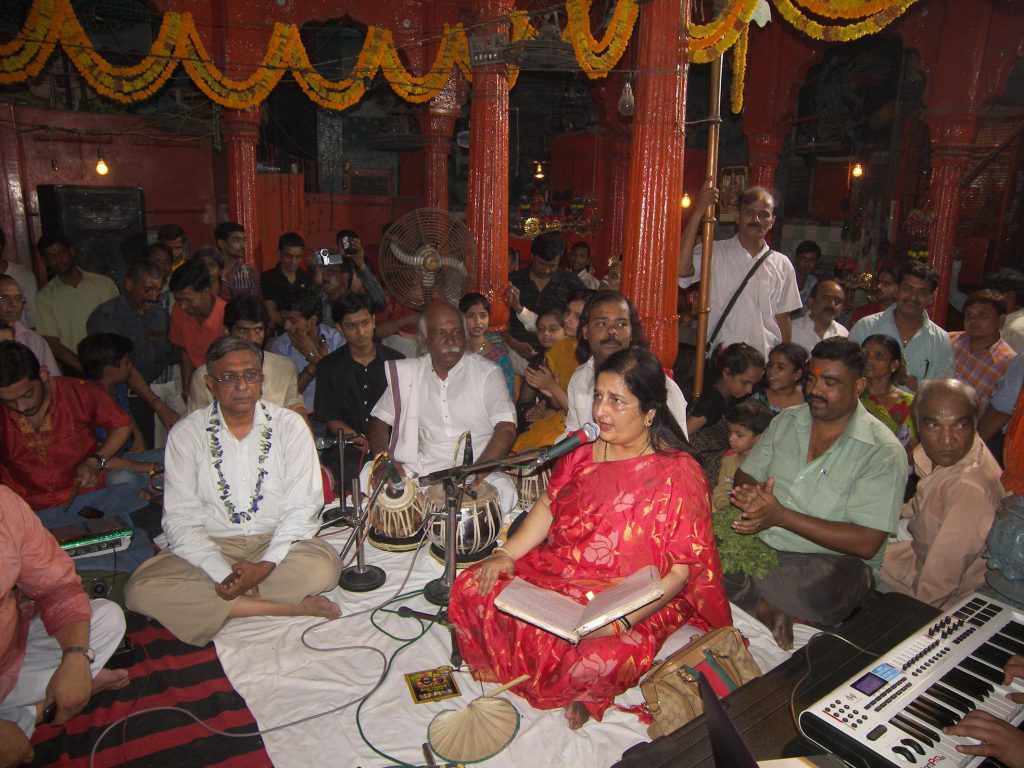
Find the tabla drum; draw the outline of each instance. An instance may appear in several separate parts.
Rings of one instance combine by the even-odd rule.
[[[416,549],[420,542],[425,518],[424,514],[425,498],[414,482],[409,481],[404,484],[403,492],[397,496],[392,496],[386,487],[379,493],[368,515],[368,529],[367,538],[374,547],[386,551],[406,551]]]
[[[465,567],[488,557],[502,528],[502,515],[497,494],[493,486],[485,482],[475,489],[477,498],[472,498],[469,493],[463,494],[461,507],[457,517],[456,536],[456,563],[458,567]],[[445,558],[445,539],[447,516],[444,488],[436,484],[426,493],[427,536],[431,542],[430,552],[435,559],[443,563]]]
[[[542,492],[546,490],[551,474],[551,463],[540,466],[514,470],[510,473],[516,485],[518,493],[518,501],[517,508],[524,512],[529,511]]]

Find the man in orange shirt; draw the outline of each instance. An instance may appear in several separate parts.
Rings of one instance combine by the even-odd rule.
[[[172,311],[168,339],[180,349],[180,361],[182,380],[182,397],[187,401],[193,372],[203,364],[206,352],[211,343],[223,335],[225,301],[212,293],[210,272],[201,259],[192,259],[184,263],[173,272],[170,279],[169,288],[176,300]]]

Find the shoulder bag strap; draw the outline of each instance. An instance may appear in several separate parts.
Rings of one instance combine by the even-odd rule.
[[[748,283],[755,273],[773,251],[769,248],[753,265],[748,272],[731,297],[711,334],[708,339],[706,349],[706,354],[710,354],[714,347],[714,342],[724,322]]]
[[[391,391],[393,400],[394,416],[394,420],[389,447],[389,452],[393,457],[395,451],[399,436],[401,420],[401,399],[399,389],[399,384],[397,367],[395,359],[386,361],[391,374]]]

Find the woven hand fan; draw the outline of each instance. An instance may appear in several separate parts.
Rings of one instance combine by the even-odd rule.
[[[523,675],[473,701],[463,710],[445,710],[436,715],[428,726],[428,739],[431,749],[446,762],[467,763],[481,762],[493,756],[507,747],[517,733],[520,720],[519,712],[509,701],[494,697],[529,679],[529,675]]]

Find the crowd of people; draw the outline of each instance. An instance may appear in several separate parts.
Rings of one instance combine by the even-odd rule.
[[[342,564],[334,548],[316,537],[325,496],[336,491],[322,466],[339,464],[370,493],[395,472],[409,484],[470,454],[480,462],[546,445],[592,421],[600,436],[554,463],[546,488],[490,554],[461,574],[452,587],[450,613],[460,650],[478,679],[503,682],[528,673],[515,691],[539,708],[562,707],[572,729],[600,716],[650,666],[667,637],[684,627],[705,631],[731,623],[730,602],[759,619],[783,649],[793,646],[793,622],[835,627],[885,591],[902,592],[944,610],[983,584],[986,535],[1003,495],[1024,485],[1024,421],[1020,415],[1024,274],[1004,269],[966,298],[963,332],[949,334],[928,317],[939,282],[934,268],[918,263],[878,271],[871,310],[846,327],[850,298],[844,283],[820,269],[821,248],[802,242],[792,260],[769,245],[776,199],[757,186],[739,196],[736,236],[714,244],[706,387],[672,379],[648,348],[637,309],[618,289],[622,260],[612,259],[603,282],[592,273],[590,247],[548,232],[533,240],[530,265],[511,273],[505,297],[512,311],[507,333],[490,330],[491,299],[468,291],[456,307],[437,301],[420,311],[403,308],[382,286],[355,230],[340,230],[332,264],[305,263],[306,243],[297,232],[280,235],[278,264],[261,274],[245,263],[245,229],[230,221],[216,226],[213,245],[190,249],[184,230],[171,224],[124,271],[122,285],[78,267],[72,242],[48,233],[36,245],[52,277],[38,292],[33,275],[4,260],[0,267],[0,467],[0,537],[22,554],[1,568],[7,588],[0,609],[12,618],[0,644],[0,725],[7,764],[52,701],[62,723],[83,707],[92,691],[125,684],[125,677],[102,668],[124,623],[116,606],[79,595],[71,563],[43,528],[79,520],[83,509],[109,510],[133,526],[136,538],[111,566],[127,574],[126,607],[157,620],[186,643],[205,645],[229,620],[251,616],[339,616],[342,608],[323,595],[337,585]],[[663,597],[590,633],[575,645],[495,608],[495,599],[514,576],[582,602],[648,564],[660,572]],[[718,554],[714,516],[729,515],[728,535],[752,541],[771,555],[771,567],[754,572]],[[493,471],[470,479],[493,494],[503,524],[517,515],[518,487],[508,473]],[[699,216],[684,226],[679,263],[681,289],[700,278]],[[133,515],[162,494],[162,518],[156,531]],[[18,616],[13,587],[37,602],[41,622]],[[62,649],[56,664],[37,670],[30,660],[50,646]],[[971,717],[958,727],[964,734],[998,727]],[[314,436],[338,436],[337,445],[318,454]],[[710,186],[697,195],[697,211],[718,199]],[[990,744],[1023,748],[1002,730]],[[158,555],[149,536],[165,537]]]

